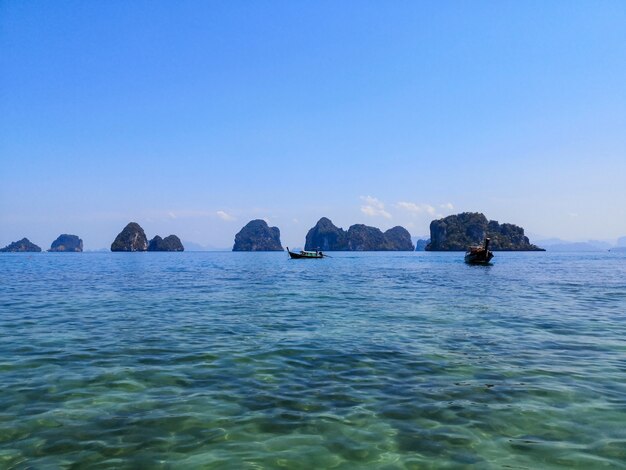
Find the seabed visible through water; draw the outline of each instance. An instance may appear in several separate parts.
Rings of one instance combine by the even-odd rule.
[[[332,260],[288,261],[286,253],[182,253],[5,254],[0,257],[0,468],[332,468],[626,468],[626,254],[497,253],[492,267],[467,267],[458,253],[334,253]]]

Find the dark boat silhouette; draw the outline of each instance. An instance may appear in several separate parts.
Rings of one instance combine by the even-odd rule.
[[[468,250],[465,255],[465,262],[469,264],[480,265],[487,265],[494,256],[492,252],[488,250],[490,239],[485,237],[484,246],[471,246]]]
[[[320,259],[328,256],[318,250],[314,251],[300,251],[299,253],[291,252],[287,246],[287,250],[291,259]]]

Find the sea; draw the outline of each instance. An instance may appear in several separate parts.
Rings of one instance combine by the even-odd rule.
[[[492,266],[467,266],[461,253],[332,253],[324,260],[289,260],[286,253],[185,252],[179,253],[28,253],[0,255],[0,469],[153,469],[198,468],[233,469],[390,469],[477,468],[481,469],[626,468],[626,253],[496,253]]]

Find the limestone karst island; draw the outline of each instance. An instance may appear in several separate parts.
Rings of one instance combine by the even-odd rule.
[[[430,239],[420,240],[414,245],[409,232],[404,227],[396,226],[383,232],[378,228],[362,224],[351,225],[348,230],[335,226],[329,218],[323,217],[307,232],[304,242],[305,250],[340,251],[465,251],[469,246],[482,243],[485,238],[490,238],[491,242],[490,248],[494,251],[545,251],[531,243],[525,234],[523,228],[513,224],[488,220],[483,213],[465,212],[435,220],[430,223]],[[110,250],[114,252],[183,252],[184,247],[179,237],[172,234],[163,238],[157,234],[150,240],[137,222],[129,222],[112,242]],[[250,221],[236,234],[232,251],[283,251],[280,229],[276,227],[270,227],[264,220],[256,219]],[[76,235],[62,234],[52,242],[49,252],[62,252],[67,253],[83,251],[83,240]],[[0,252],[42,252],[41,248],[32,243],[27,237],[3,247]]]
[[[330,219],[323,217],[307,232],[305,240],[305,250],[338,251],[421,251],[465,251],[469,246],[479,244],[488,237],[492,240],[491,249],[495,251],[544,251],[532,243],[524,234],[524,229],[516,225],[506,223],[500,224],[496,221],[490,221],[481,213],[471,213],[467,212],[432,221],[430,225],[430,240],[418,240],[417,245],[413,245],[410,233],[403,227],[397,226],[383,232],[378,228],[357,223],[345,230],[334,225]],[[257,219],[249,222],[236,234],[233,251],[282,251],[283,247],[280,238],[280,231],[278,227],[269,227],[265,221]]]
[[[491,238],[491,249],[495,251],[544,251],[543,249],[531,244],[528,238],[524,234],[524,229],[516,225],[506,223],[500,224],[496,221],[488,221],[484,214],[467,212],[456,215],[452,215],[438,220],[432,221],[430,225],[430,242],[425,246],[426,251],[465,251],[468,246],[477,244],[486,238]]]
[[[142,227],[137,222],[130,222],[116,237],[111,246],[111,251],[116,252],[131,252],[154,251],[185,251],[182,243],[176,235],[170,235],[164,238],[157,235],[149,242]]]

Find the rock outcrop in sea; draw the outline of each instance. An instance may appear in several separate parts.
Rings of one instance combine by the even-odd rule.
[[[130,222],[117,236],[111,246],[111,251],[116,252],[128,252],[147,251],[148,247],[148,243],[146,235],[140,225],[134,222]]]
[[[148,244],[148,251],[157,251],[176,252],[180,252],[184,251],[184,247],[180,239],[175,235],[170,235],[164,238],[159,237],[161,236],[156,235]]]
[[[546,251],[530,243],[528,238],[524,234],[524,229],[518,226],[507,223],[500,224],[496,221],[490,221],[481,213],[474,213],[466,212],[432,221],[430,225],[431,242],[426,247],[426,251],[465,251],[469,245],[481,245],[487,236],[491,239],[490,249],[494,251]]]
[[[0,250],[0,252],[40,252],[42,251],[40,247],[31,242],[26,238],[11,243],[5,247]]]
[[[384,237],[389,248],[389,251],[413,251],[415,247],[412,242],[410,233],[404,227],[400,226],[396,226],[384,232]]]
[[[236,234],[234,246],[232,251],[284,251],[280,239],[280,230],[276,227],[269,227],[264,220],[257,219],[249,222]]]
[[[418,239],[416,243],[415,250],[416,251],[425,251],[426,247],[430,242],[430,239]]]
[[[413,251],[414,247],[412,243],[410,234],[405,228],[398,226],[392,228],[383,233],[380,229],[362,224],[356,224],[349,227],[348,232],[335,226],[330,219],[323,217],[317,223],[306,235],[305,250],[338,251]]]
[[[313,228],[308,231],[305,242],[305,250],[340,251],[349,251],[347,233],[341,228],[335,226],[329,218],[322,217]]]
[[[83,252],[83,241],[79,237],[75,235],[65,234],[61,234],[57,239],[52,242],[51,247],[48,251],[51,252]]]

